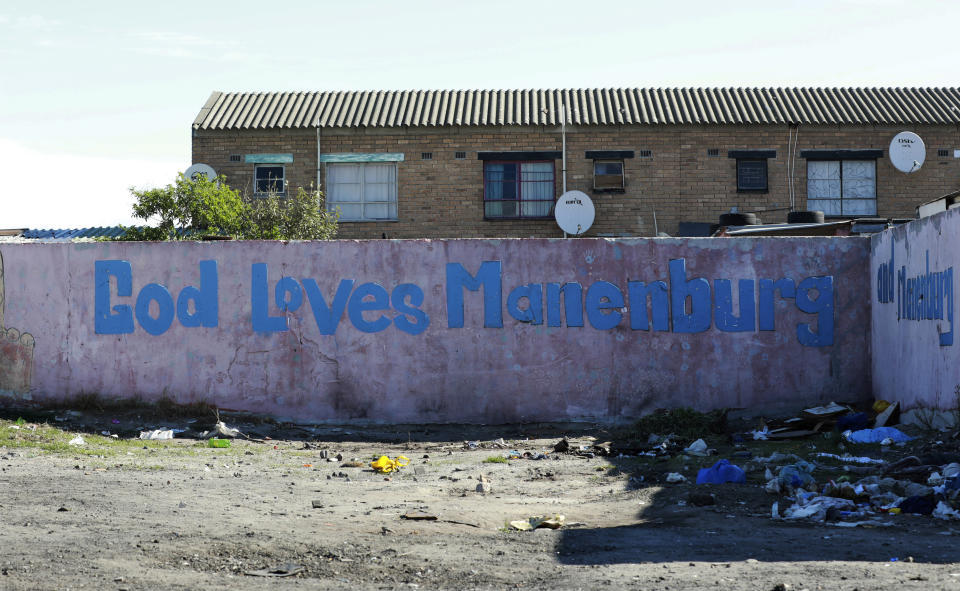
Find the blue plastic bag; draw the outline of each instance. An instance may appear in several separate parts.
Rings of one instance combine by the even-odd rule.
[[[727,459],[722,459],[709,468],[699,469],[696,484],[702,484],[745,483],[745,472],[739,467],[730,463]]]
[[[880,427],[872,429],[866,429],[845,433],[845,437],[851,442],[856,443],[879,443],[888,438],[897,443],[909,441],[914,439],[901,431],[893,427]]]
[[[812,483],[815,481],[812,475],[815,466],[808,462],[801,460],[793,464],[782,467],[779,472],[778,477],[779,482],[783,485],[798,488]]]

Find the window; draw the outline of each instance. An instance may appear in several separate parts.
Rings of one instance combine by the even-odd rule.
[[[397,219],[397,166],[394,162],[372,163],[326,163],[327,185],[327,207],[331,210],[339,209],[341,221],[372,221]]]
[[[286,183],[285,180],[285,168],[283,165],[271,164],[257,164],[254,170],[254,193],[258,195],[270,194],[270,193],[282,195],[285,194]]]
[[[484,218],[538,218],[547,217],[551,214],[555,196],[554,161],[542,161],[524,162],[516,161],[506,162],[484,161]]]
[[[622,160],[594,160],[594,189],[600,191],[615,191],[624,189],[624,166]]]
[[[231,154],[229,157],[229,161],[232,162],[241,162],[241,155],[239,154]]]
[[[737,192],[768,192],[767,171],[767,159],[737,159]]]
[[[730,150],[727,157],[736,159],[737,192],[753,192],[764,193],[768,192],[768,176],[767,159],[776,158],[776,150]]]
[[[654,158],[653,157],[652,150],[639,150],[639,158],[648,159]]]
[[[466,159],[466,152],[464,151],[455,151],[455,159]]]
[[[421,154],[421,159],[424,160],[432,160],[433,155],[432,152],[424,152],[422,153]]]
[[[823,210],[826,215],[839,216],[876,215],[876,161],[872,160],[807,160],[807,210]]]
[[[718,157],[720,152],[720,150],[715,148],[713,149],[708,149],[707,152],[708,157]]]

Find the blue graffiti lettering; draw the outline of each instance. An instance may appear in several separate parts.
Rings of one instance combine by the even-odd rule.
[[[132,297],[132,266],[128,261],[118,260],[95,260],[95,334],[131,334],[135,328],[134,317],[141,327],[150,334],[159,335],[167,332],[176,316],[183,327],[205,327],[210,328],[218,326],[218,278],[216,262],[211,260],[200,261],[198,265],[200,272],[200,287],[186,286],[179,292],[175,306],[173,297],[166,286],[156,283],[150,283],[141,288],[137,295],[134,308],[125,304],[111,305],[110,277],[116,277],[118,298]],[[157,317],[152,316],[150,312],[152,301],[157,305]]]
[[[476,276],[472,276],[460,263],[447,263],[446,268],[446,296],[448,323],[448,328],[462,328],[464,324],[464,303],[463,290],[477,291],[483,290],[483,303],[484,327],[491,328],[503,328],[502,311],[502,298],[501,261],[486,261],[481,264]]]

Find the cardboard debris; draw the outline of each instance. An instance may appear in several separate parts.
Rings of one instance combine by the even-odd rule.
[[[899,423],[900,409],[900,405],[898,401],[888,406],[876,417],[874,427],[877,428],[897,424]]]
[[[419,510],[411,510],[401,516],[402,519],[413,520],[429,520],[434,521],[438,519],[437,515],[429,513]]]

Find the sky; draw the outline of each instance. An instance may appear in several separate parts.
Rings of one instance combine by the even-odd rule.
[[[746,1],[550,1],[315,1],[256,2],[246,1],[85,2],[36,0],[0,5],[0,164],[5,173],[0,188],[0,228],[72,228],[133,223],[131,189],[166,185],[190,165],[191,123],[212,91],[266,91],[733,86],[960,86],[959,2],[918,0]]]

